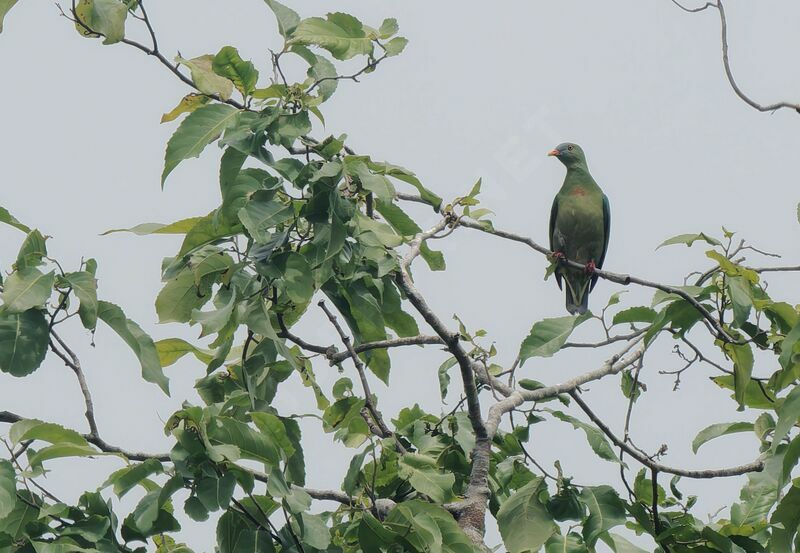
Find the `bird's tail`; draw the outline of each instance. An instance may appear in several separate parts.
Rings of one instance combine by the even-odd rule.
[[[590,279],[584,278],[565,278],[566,285],[565,289],[566,301],[566,309],[572,315],[578,314],[581,315],[588,311],[589,286]]]

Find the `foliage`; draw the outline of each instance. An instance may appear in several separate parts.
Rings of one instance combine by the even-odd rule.
[[[168,454],[145,456],[110,445],[98,435],[88,388],[84,389],[89,434],[0,411],[0,422],[8,423],[8,460],[0,460],[0,551],[129,551],[190,552],[179,540],[176,510],[199,522],[218,516],[216,551],[335,551],[424,551],[465,553],[482,550],[487,505],[508,551],[593,551],[600,540],[614,551],[643,551],[618,532],[649,535],[658,551],[736,552],[789,551],[798,540],[800,437],[795,430],[800,414],[800,312],[795,304],[770,297],[761,271],[746,265],[728,230],[722,240],[704,233],[679,235],[661,244],[705,247],[710,263],[691,286],[668,286],[639,280],[636,284],[656,289],[651,306],[623,305],[616,293],[601,314],[538,320],[520,346],[518,363],[559,354],[578,325],[602,327],[606,337],[595,349],[621,342],[626,347],[580,381],[551,386],[517,376],[494,362],[497,350],[458,320],[458,332],[448,330],[414,287],[409,268],[418,254],[432,270],[445,270],[444,257],[426,243],[463,227],[502,237],[479,207],[480,180],[465,195],[446,203],[405,168],[352,151],[344,134],[315,139],[324,105],[340,88],[339,61],[358,60],[365,75],[407,46],[393,18],[374,28],[343,12],[305,19],[275,0],[267,0],[285,44],[263,72],[232,47],[171,63],[153,46],[135,45],[160,59],[194,88],[161,121],[180,121],[166,147],[162,186],[175,168],[215,143],[223,149],[219,172],[220,204],[213,212],[167,224],[145,223],[124,231],[181,236],[176,254],[163,263],[163,287],[154,304],[160,321],[199,327],[207,346],[175,338],[156,342],[119,307],[98,297],[96,260],[86,259],[69,271],[47,255],[47,237],[0,208],[0,221],[25,234],[11,272],[3,279],[0,312],[0,370],[20,378],[35,372],[49,355],[59,356],[84,383],[78,356],[58,335],[59,325],[79,323],[92,334],[102,322],[130,347],[141,366],[142,378],[170,394],[163,368],[190,353],[205,374],[195,382],[202,405],[184,402],[164,425],[174,444]],[[683,495],[676,475],[666,487],[662,474],[687,474],[636,452],[627,434],[620,441],[579,398],[579,384],[621,373],[620,401],[631,406],[647,396],[639,377],[645,350],[670,337],[695,354],[682,370],[708,359],[708,348],[718,351],[716,384],[738,410],[761,413],[755,422],[720,422],[703,429],[692,444],[695,451],[710,440],[735,433],[754,433],[760,445],[753,464],[728,471],[748,475],[739,499],[723,516],[707,521],[692,512],[696,497]],[[445,346],[451,356],[437,371],[444,398],[451,383],[450,371],[458,366],[465,399],[442,417],[410,405],[387,425],[368,386],[373,376],[390,383],[392,348],[423,344]],[[354,453],[340,490],[307,490],[303,435],[296,420],[276,410],[273,400],[290,377],[304,382],[323,429]],[[574,484],[557,463],[557,477],[536,464],[525,445],[533,424],[566,422],[582,432],[599,460],[619,464],[628,494],[610,483]],[[114,455],[124,463],[98,490],[84,492],[73,505],[61,503],[33,483],[48,472],[54,458]],[[126,42],[127,27],[139,21],[151,26],[141,1],[81,0],[70,13],[80,34],[110,44]],[[338,312],[328,318],[346,346],[342,350],[310,344],[291,331],[321,299]],[[329,391],[316,384],[312,355],[336,365],[353,361],[358,379],[343,376]],[[403,198],[427,204],[438,221],[428,232],[403,209]],[[282,56],[294,56],[306,66],[296,82],[280,66]],[[131,494],[139,499],[132,511],[121,512],[119,498]],[[321,511],[316,501],[337,501],[335,510]],[[15,2],[0,1],[0,22]],[[422,321],[435,330],[433,339],[420,333]],[[490,407],[488,420],[481,420],[480,400]],[[591,422],[567,413],[577,405]],[[702,353],[687,336],[704,338]],[[725,476],[712,468],[704,477]],[[644,466],[629,483],[637,462]],[[559,410],[542,405],[555,399]],[[508,386],[496,376],[510,375]]]

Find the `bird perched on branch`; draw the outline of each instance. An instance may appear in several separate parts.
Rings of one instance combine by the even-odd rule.
[[[560,289],[564,289],[561,282],[566,283],[566,309],[571,314],[584,314],[588,309],[588,297],[598,278],[594,270],[602,268],[608,245],[610,226],[610,211],[608,199],[589,172],[583,150],[575,143],[562,143],[547,154],[558,158],[567,168],[565,180],[553,202],[549,225],[550,248],[559,263],[555,270],[556,279]],[[583,269],[567,266],[564,259],[584,265]]]

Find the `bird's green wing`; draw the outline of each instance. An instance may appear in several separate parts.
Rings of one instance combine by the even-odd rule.
[[[556,196],[553,201],[550,217],[549,226],[549,240],[550,250],[554,252],[557,247],[554,239],[556,222],[558,211],[558,196]],[[555,272],[555,277],[560,290],[562,288],[561,273],[557,269]]]
[[[602,268],[607,252],[609,242],[611,219],[609,202],[607,196],[603,193],[602,200],[603,223],[604,229],[604,237],[602,253],[596,265],[598,268]]]
[[[549,224],[549,246],[551,251],[554,251],[555,247],[554,240],[554,235],[556,222],[558,211],[558,197],[556,196],[553,201],[550,217]]]

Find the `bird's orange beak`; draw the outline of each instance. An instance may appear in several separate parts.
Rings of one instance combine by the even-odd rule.
[[[556,156],[560,155],[560,154],[559,150],[555,149],[554,149],[547,153],[548,156]]]

